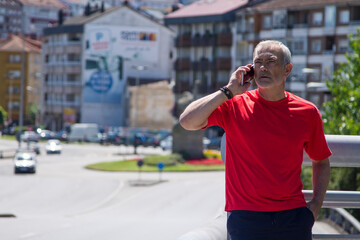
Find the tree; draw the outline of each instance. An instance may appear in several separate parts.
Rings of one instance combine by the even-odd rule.
[[[324,126],[324,130],[326,134],[352,135],[360,135],[360,29],[358,29],[357,34],[349,36],[349,44],[351,51],[345,55],[347,62],[340,65],[338,69],[334,73],[332,81],[327,81],[327,85],[332,95],[332,100],[328,102],[324,103],[324,112],[323,116]],[[349,190],[360,191],[360,168],[332,168],[329,189],[342,190]],[[360,220],[360,211],[350,210],[350,213],[355,217]]]
[[[353,135],[360,135],[360,29],[358,29],[357,35],[349,35],[349,43],[351,51],[345,55],[347,62],[340,65],[338,69],[334,73],[332,81],[327,81],[327,85],[332,95],[332,100],[324,104],[324,114],[323,116],[325,133],[330,134]]]
[[[0,127],[3,127],[8,115],[7,116],[7,112],[2,108],[4,107],[0,106]]]

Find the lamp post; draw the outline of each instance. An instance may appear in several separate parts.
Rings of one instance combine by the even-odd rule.
[[[135,130],[134,133],[134,154],[137,154],[137,143],[136,132],[138,113],[138,93],[140,81],[140,71],[143,71],[147,69],[147,67],[146,66],[138,65],[136,66],[132,66],[132,68],[137,70],[137,74],[136,81],[135,86],[136,84],[135,93],[135,99],[134,116],[134,121],[133,126]]]
[[[25,15],[24,6],[22,4],[22,49],[22,53],[21,62],[22,60],[21,75],[20,94],[21,98],[20,99],[20,104],[19,123],[19,150],[21,147],[21,139],[23,123],[24,100],[24,95],[25,75],[25,71],[26,73],[25,64]]]

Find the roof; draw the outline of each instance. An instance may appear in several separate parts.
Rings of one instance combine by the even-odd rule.
[[[55,8],[62,9],[67,7],[65,4],[58,0],[17,0],[20,2],[24,5],[30,5],[42,7]]]
[[[0,43],[0,52],[21,52],[23,49],[23,38],[19,36],[15,35],[9,35],[9,38],[5,40]],[[36,52],[40,53],[41,51],[41,42],[33,39],[26,38],[25,41],[25,46],[24,48],[25,52]]]
[[[354,3],[356,3],[356,5],[360,5],[360,1],[358,0],[271,0],[255,6],[256,7],[250,8],[253,10],[262,11],[278,9],[291,8],[296,8],[315,7],[322,7],[330,5],[348,5]]]
[[[46,28],[44,30],[44,35],[59,34],[59,33],[70,32],[83,32],[83,25],[84,25],[96,19],[118,10],[121,8],[125,7],[143,16],[169,30],[172,32],[174,31],[158,21],[154,18],[149,16],[150,15],[142,10],[137,10],[128,5],[120,5],[112,8],[108,9],[103,12],[99,11],[87,16],[82,15],[73,17],[65,20],[63,24],[54,27]]]
[[[248,1],[249,0],[200,0],[196,2],[195,2],[167,15],[166,18],[179,18],[199,16],[219,15],[224,14],[233,11],[245,5]]]
[[[165,24],[183,24],[190,23],[203,22],[234,21],[235,19],[234,17],[235,11],[244,6],[250,1],[248,0],[199,0],[176,11],[167,15],[165,18]]]

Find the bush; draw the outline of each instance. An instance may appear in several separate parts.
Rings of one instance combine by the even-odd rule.
[[[160,155],[148,156],[144,158],[144,164],[146,165],[153,166],[157,166],[158,163],[161,162],[165,164],[165,166],[171,166],[176,165],[183,162],[183,159],[181,155],[179,154],[169,154],[171,155],[166,155],[164,156]]]

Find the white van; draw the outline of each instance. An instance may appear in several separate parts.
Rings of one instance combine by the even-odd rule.
[[[99,132],[99,128],[98,124],[92,123],[77,123],[70,126],[70,132],[68,135],[68,140],[71,142],[77,141],[84,142],[98,142],[100,141]]]

